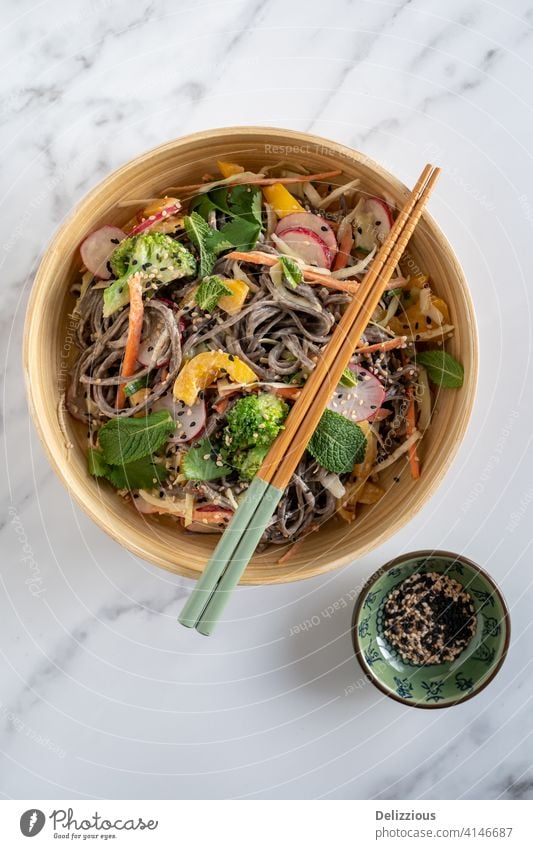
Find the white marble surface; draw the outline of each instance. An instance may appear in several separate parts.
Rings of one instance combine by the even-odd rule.
[[[0,792],[6,797],[227,798],[533,798],[531,570],[531,327],[530,300],[533,234],[532,86],[532,1],[346,0],[213,0],[206,2],[19,0],[2,8],[0,106],[3,127],[1,193],[1,343],[6,376],[3,420],[7,471],[2,478],[3,504],[0,640]],[[191,585],[124,552],[78,510],[51,471],[27,415],[21,376],[20,351],[24,311],[36,264],[46,242],[72,205],[104,175],[152,145],[201,128],[252,123],[293,127],[324,135],[366,151],[410,184],[429,157],[446,168],[430,206],[465,266],[477,308],[482,355],[479,390],[470,430],[444,485],[421,514],[391,541],[359,562],[326,577],[288,586],[239,590],[215,639],[207,640],[176,625],[176,616]],[[450,711],[415,711],[388,700],[361,679],[349,639],[349,606],[329,618],[320,614],[393,554],[422,547],[442,547],[467,553],[497,576],[512,608],[513,640],[509,658],[497,680],[480,697]],[[291,627],[318,614],[321,622],[306,633],[290,636]]]

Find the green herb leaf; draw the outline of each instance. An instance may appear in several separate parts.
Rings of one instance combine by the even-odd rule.
[[[117,489],[153,489],[166,479],[168,471],[166,467],[155,463],[151,457],[143,457],[130,463],[119,465],[112,465],[106,462],[101,451],[90,449],[88,453],[88,472],[95,477],[104,477],[112,483]]]
[[[365,456],[366,438],[360,427],[340,414],[326,408],[307,447],[308,451],[320,465],[329,471],[340,474],[351,472],[355,464],[362,462]]]
[[[96,477],[105,477],[109,467],[104,458],[102,452],[95,449],[89,449],[87,457],[89,474]]]
[[[417,362],[426,367],[429,379],[433,383],[444,388],[459,388],[463,385],[464,379],[464,370],[462,365],[452,356],[444,350],[435,349],[421,352],[417,354]]]
[[[132,462],[121,465],[110,466],[106,476],[114,486],[121,490],[125,488],[134,490],[139,489],[151,490],[157,487],[166,479],[168,472],[166,467],[153,461],[152,457],[146,456]]]
[[[302,271],[296,262],[292,258],[285,256],[280,256],[279,263],[286,281],[292,288],[296,288],[298,284],[303,281],[303,275]]]
[[[194,216],[202,217],[203,225],[209,229],[203,231],[204,254],[210,252],[217,255],[223,250],[234,247],[244,251],[251,250],[255,247],[262,225],[261,207],[262,203],[262,194],[258,188],[244,185],[236,185],[232,187],[221,187],[201,196],[195,200],[191,209],[195,209],[189,217],[194,220],[187,225],[187,217],[185,221],[185,226],[190,239],[201,250],[195,238],[199,238],[197,231],[194,238],[189,229],[198,231],[201,227]],[[231,219],[219,231],[213,230],[203,221],[213,209],[219,210]],[[211,271],[214,264],[214,259],[207,271],[200,270],[200,277]]]
[[[261,190],[254,186],[237,184],[227,190],[227,204],[231,215],[237,217],[252,221],[260,225],[262,224],[261,210],[262,204],[262,195]]]
[[[358,382],[357,376],[350,368],[346,368],[343,373],[339,382],[342,386],[350,388],[355,386]]]
[[[217,466],[214,457],[218,456],[216,451],[208,439],[206,438],[201,440],[198,444],[187,451],[182,461],[181,468],[183,473],[188,480],[193,480],[204,481],[217,479],[231,472],[231,469],[226,465]]]
[[[211,228],[197,212],[192,212],[190,216],[185,216],[184,221],[184,226],[190,240],[198,250],[200,258],[198,273],[200,277],[204,277],[210,273],[216,261],[218,254],[233,247],[233,243],[223,236],[222,233]]]
[[[119,418],[110,420],[100,430],[98,436],[104,459],[108,463],[112,465],[123,465],[152,454],[175,432],[175,422],[168,411],[164,410],[139,418]]]
[[[261,227],[258,223],[241,218],[235,218],[222,227],[219,233],[231,246],[243,251],[248,251],[253,250],[257,242]]]
[[[205,311],[211,313],[215,308],[223,295],[231,295],[231,290],[226,286],[221,278],[217,276],[205,277],[200,284],[195,294],[195,301],[200,308]]]

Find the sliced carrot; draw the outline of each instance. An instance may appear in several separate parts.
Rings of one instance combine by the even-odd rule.
[[[221,399],[214,404],[213,405],[213,409],[221,415],[225,412],[229,404],[229,398],[226,397]]]
[[[301,388],[296,386],[289,386],[285,387],[273,387],[270,389],[271,393],[277,396],[282,398],[286,398],[290,400],[296,400],[301,393]]]
[[[416,419],[415,402],[413,388],[410,386],[407,391],[407,396],[409,400],[409,404],[406,415],[406,434],[408,438],[413,434],[416,428]],[[413,479],[416,480],[420,478],[420,466],[419,459],[417,455],[417,445],[415,442],[410,448],[408,454],[411,473]]]
[[[353,294],[359,290],[360,282],[353,283],[338,280],[329,275],[319,273],[306,268],[302,273],[306,282],[319,284],[335,290],[343,291]],[[226,258],[243,261],[252,264],[273,266],[280,260],[277,256],[260,252],[250,252],[232,251],[226,255]]]
[[[346,267],[351,251],[353,244],[353,237],[351,224],[344,227],[344,231],[341,236],[338,253],[337,253],[333,267],[333,270],[338,270]]]
[[[136,274],[128,279],[130,298],[130,303],[127,340],[125,348],[121,371],[121,377],[130,378],[136,370],[142,332],[144,309],[142,297],[142,286],[140,276]],[[117,410],[123,408],[126,401],[123,384],[120,384],[117,392],[116,403]]]
[[[391,338],[386,341],[356,348],[356,353],[363,354],[381,351],[386,351],[406,346],[406,336],[400,336],[399,337]]]

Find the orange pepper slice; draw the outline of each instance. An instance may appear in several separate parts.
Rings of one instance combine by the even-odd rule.
[[[389,323],[390,328],[397,336],[405,335],[414,336],[425,331],[436,329],[438,326],[429,318],[424,315],[421,311],[418,303],[415,303],[404,312],[392,318]],[[446,302],[439,298],[431,296],[432,303],[442,315],[444,324],[448,324],[450,319],[449,310]]]
[[[221,174],[225,178],[232,176],[236,174],[244,172],[243,166],[236,164],[238,163],[226,162],[217,160],[217,166]]]
[[[204,352],[197,355],[184,365],[177,377],[173,389],[174,397],[190,407],[195,403],[198,393],[212,383],[225,371],[235,383],[247,384],[257,382],[257,376],[247,364],[235,356],[220,351],[218,352]]]

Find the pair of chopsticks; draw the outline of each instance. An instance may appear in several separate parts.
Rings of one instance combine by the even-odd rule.
[[[277,437],[218,544],[179,617],[180,623],[205,635],[211,633],[234,588],[238,583],[296,468],[345,369],[348,365],[364,331],[371,318],[419,220],[439,173],[440,169],[427,164],[356,293],[348,305],[319,361],[307,380],[289,414],[284,429]]]

